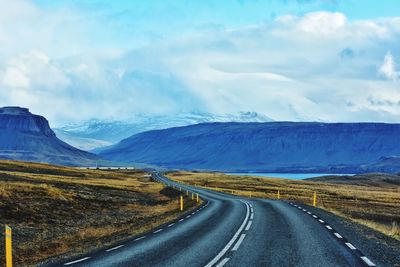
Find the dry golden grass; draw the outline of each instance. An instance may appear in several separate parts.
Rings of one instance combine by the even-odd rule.
[[[176,218],[181,214],[179,210],[179,192],[170,188],[166,188],[161,184],[152,182],[148,173],[137,170],[106,171],[102,170],[81,170],[42,164],[8,161],[0,161],[0,226],[9,225],[13,228],[14,256],[15,266],[32,266],[44,260],[57,255],[69,256],[107,245],[134,235],[148,231],[157,226]],[[0,259],[4,258],[4,234],[0,230]],[[195,206],[195,201],[186,201],[188,209]]]
[[[369,186],[330,183],[300,180],[295,180],[272,178],[241,176],[229,175],[218,173],[178,172],[168,174],[168,177],[174,180],[193,185],[201,186],[228,193],[250,197],[265,198],[276,199],[279,190],[281,199],[292,200],[312,205],[314,191],[317,192],[317,206],[326,210],[347,218],[370,227],[394,238],[400,239],[399,225],[400,219],[400,187],[395,185],[391,186]]]

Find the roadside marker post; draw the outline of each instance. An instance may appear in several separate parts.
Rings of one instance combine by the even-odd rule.
[[[186,190],[186,196],[190,195],[189,194],[188,190]]]
[[[194,200],[194,193],[192,191],[191,199]]]
[[[183,206],[184,208],[183,204],[184,206],[183,197],[184,196],[180,196],[180,211],[183,211]]]
[[[199,196],[197,192],[196,195],[196,202],[199,202]]]
[[[277,196],[278,201],[280,198],[280,191],[278,189]]]
[[[12,229],[8,226],[6,224],[5,229],[5,240],[6,258],[6,267],[12,267]]]
[[[317,203],[317,195],[315,191],[314,193],[313,202],[313,206],[316,207]]]

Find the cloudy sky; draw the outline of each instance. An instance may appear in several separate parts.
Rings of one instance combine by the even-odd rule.
[[[397,0],[210,0],[189,1],[175,0],[133,1],[127,0],[113,1],[0,0],[0,106],[18,105],[30,108],[35,113],[45,115],[53,126],[92,118],[109,119],[126,118],[135,113],[156,114],[173,114],[182,112],[199,111],[221,114],[242,111],[256,111],[277,120],[368,121],[400,122],[400,6]]]

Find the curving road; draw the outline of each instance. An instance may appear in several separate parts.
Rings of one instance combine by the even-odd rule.
[[[179,186],[183,189],[198,193],[205,202],[199,209],[171,223],[161,226],[153,231],[137,237],[129,241],[73,259],[45,266],[141,266],[172,266],[176,267],[199,266],[203,267],[240,266],[362,266],[375,266],[369,259],[330,226],[311,212],[295,203],[288,203],[281,201],[254,199],[249,199],[184,185],[171,181],[159,173],[154,173],[153,178],[165,184]]]

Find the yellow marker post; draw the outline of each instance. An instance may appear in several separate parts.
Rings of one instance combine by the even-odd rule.
[[[194,193],[192,192],[191,197],[192,201],[194,198]]]
[[[280,198],[280,191],[278,189],[277,196],[278,201]]]
[[[189,194],[188,190],[187,192],[186,190],[186,196],[190,195]]]
[[[180,211],[183,211],[184,204],[183,200],[183,196],[180,196]]]
[[[196,202],[199,202],[199,196],[197,192],[196,195]]]
[[[315,191],[314,193],[313,202],[313,206],[316,207],[317,203],[317,195]]]
[[[6,267],[12,267],[12,229],[8,226],[6,224],[5,229],[5,242],[6,248],[5,246],[6,252]]]

